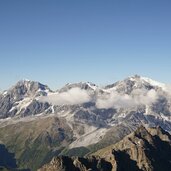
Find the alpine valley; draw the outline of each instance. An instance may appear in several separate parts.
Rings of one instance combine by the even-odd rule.
[[[65,85],[64,87],[56,91],[52,91],[49,87],[38,82],[26,80],[19,81],[18,83],[9,89],[0,93],[0,170],[21,170],[60,171],[71,170],[82,171],[91,170],[108,171],[112,170],[123,171],[127,169],[145,171],[167,171],[171,166],[171,140],[169,132],[171,132],[171,86],[153,80],[148,78],[136,75],[125,79],[104,87],[100,87],[92,83],[87,82],[83,82]]]

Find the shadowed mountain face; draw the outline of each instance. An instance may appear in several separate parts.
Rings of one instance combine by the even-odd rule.
[[[130,155],[122,151],[117,150],[119,151],[112,150],[114,151],[112,152],[115,158],[116,162],[116,171],[128,171],[126,170],[133,171],[142,171],[142,170],[138,168],[136,161],[132,160],[130,157]]]
[[[139,171],[166,171],[170,170],[171,166],[171,138],[170,134],[169,134],[159,127],[157,128],[146,128],[142,126],[136,130],[136,131],[129,135],[119,142],[111,146],[104,148],[92,155],[97,157],[82,158],[78,158],[58,157],[53,158],[51,162],[42,167],[39,171],[69,171],[68,168],[73,168],[73,171],[85,171],[89,170],[98,171]]]
[[[18,169],[17,162],[15,158],[15,154],[14,153],[10,153],[6,147],[4,145],[0,144],[0,170],[5,171],[31,171],[28,169]]]
[[[6,168],[12,169],[16,169],[17,167],[15,156],[14,154],[9,152],[4,145],[0,144],[0,166]]]

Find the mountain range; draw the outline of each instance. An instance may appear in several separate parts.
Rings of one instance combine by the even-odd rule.
[[[26,80],[19,81],[16,85],[5,91],[0,94],[0,144],[4,145],[10,152],[15,154],[17,165],[20,169],[25,169],[36,170],[49,161],[55,156],[75,156],[80,157],[87,156],[118,142],[126,136],[137,129],[141,125],[148,127],[157,127],[159,126],[167,132],[171,132],[171,90],[170,86],[153,80],[148,78],[136,75],[106,86],[100,87],[90,82],[83,82],[65,85],[64,87],[56,91],[52,91],[49,87],[38,82]]]

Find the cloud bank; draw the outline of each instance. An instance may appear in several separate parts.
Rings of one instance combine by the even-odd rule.
[[[67,91],[68,92],[58,93],[54,93],[40,99],[41,101],[45,101],[50,103],[54,105],[73,105],[85,103],[91,101],[91,99],[87,92],[86,91],[79,88],[73,88]]]
[[[125,108],[134,107],[140,105],[149,105],[155,102],[158,98],[157,92],[155,90],[151,90],[149,91],[137,89],[138,90],[133,91],[131,95],[126,94],[120,95],[120,94],[116,92],[112,92],[111,94],[104,96],[106,97],[102,97],[98,99],[97,99],[96,103],[96,107],[99,108]]]
[[[137,89],[132,92],[131,95],[125,94],[119,94],[118,92],[114,91],[108,94],[103,95],[93,98],[90,96],[86,90],[83,90],[79,88],[72,88],[66,92],[60,93],[55,93],[51,94],[46,97],[41,98],[41,101],[45,101],[50,103],[54,105],[75,105],[84,103],[89,102],[95,102],[96,107],[100,109],[105,108],[105,109],[112,108],[127,108],[134,107],[140,105],[149,105],[153,103],[158,99],[158,95],[156,91],[154,90],[147,90]]]
[[[165,90],[170,97],[171,95],[171,85],[169,84],[168,83],[165,87]]]

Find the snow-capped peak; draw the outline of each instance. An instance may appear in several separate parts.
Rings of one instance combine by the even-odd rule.
[[[34,81],[26,80],[24,79],[17,82],[17,83],[8,90],[3,93],[4,96],[9,95],[12,97],[17,100],[17,99],[19,100],[24,98],[25,97],[32,97],[30,98],[43,95],[47,95],[48,92],[52,92],[49,87],[38,82]]]
[[[140,75],[135,75],[131,77],[128,78],[132,81],[136,81],[137,82],[138,81],[143,83],[147,83],[151,85],[152,86],[156,86],[160,87],[164,89],[166,86],[165,84],[154,80],[147,77],[139,76]]]
[[[26,82],[30,82],[32,81],[26,78],[25,78],[20,81]]]
[[[167,88],[166,87],[166,85],[165,84],[154,80],[146,77],[141,77],[141,79],[145,81],[146,82],[147,82],[153,86],[157,86],[162,88],[163,89]]]
[[[140,76],[139,75],[136,75],[129,77],[121,81],[119,81],[113,84],[106,86],[105,89],[110,92],[115,91],[120,92],[118,93],[123,93],[130,94],[133,90],[140,89],[144,89],[148,90],[155,89],[156,87],[160,88],[164,91],[166,91],[166,85],[163,83],[158,82],[149,78]]]
[[[91,88],[94,90],[95,90],[99,87],[98,86],[90,82],[85,83]]]
[[[58,92],[62,93],[60,92],[65,92],[73,88],[78,88],[86,90],[91,90],[95,91],[98,87],[94,84],[89,82],[81,82],[77,83],[69,83],[67,84],[58,91]]]
[[[142,77],[139,75],[134,75],[127,78],[128,79],[132,81],[136,81],[141,80]]]

